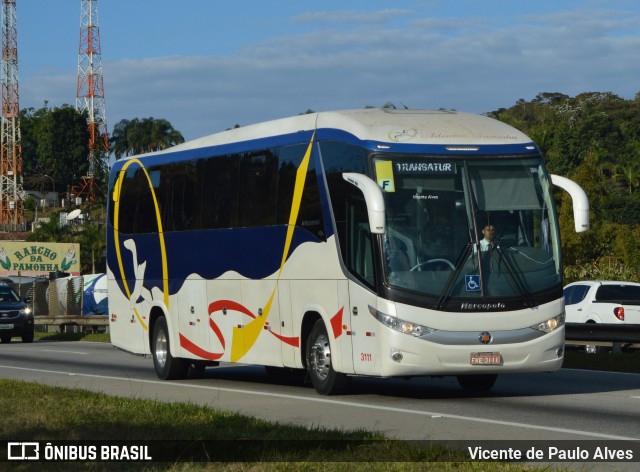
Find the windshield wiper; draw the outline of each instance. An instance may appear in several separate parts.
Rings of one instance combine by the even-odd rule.
[[[497,245],[491,251],[496,251],[499,257],[498,263],[504,262],[505,265],[510,276],[516,287],[524,298],[525,302],[525,306],[530,307],[534,305],[532,301],[529,293],[524,286],[517,273],[513,265],[506,256],[503,250],[500,246],[498,241]]]
[[[455,263],[455,269],[448,279],[435,305],[436,310],[442,308],[452,289],[465,264],[468,259],[474,245],[474,242],[470,242],[464,246]]]

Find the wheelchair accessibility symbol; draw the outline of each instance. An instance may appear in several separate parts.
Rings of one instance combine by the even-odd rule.
[[[466,291],[473,292],[480,291],[480,276],[478,275],[466,275],[465,277]]]

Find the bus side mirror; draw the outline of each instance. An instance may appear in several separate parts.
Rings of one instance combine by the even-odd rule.
[[[575,232],[583,232],[588,230],[590,226],[589,219],[589,202],[586,194],[580,186],[571,180],[554,174],[551,174],[551,181],[552,184],[561,188],[569,193],[572,199],[573,205]]]
[[[385,209],[382,191],[375,181],[362,174],[356,173],[343,173],[342,175],[345,180],[359,189],[363,194],[367,208],[371,234],[384,234],[385,230]]]

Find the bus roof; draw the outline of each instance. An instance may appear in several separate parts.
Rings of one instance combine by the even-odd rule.
[[[486,116],[452,111],[438,110],[388,109],[372,108],[363,109],[310,113],[236,128],[195,139],[153,154],[188,150],[221,145],[307,131],[327,129],[340,130],[348,133],[363,141],[415,144],[448,145],[494,145],[533,144],[528,136],[507,124]]]

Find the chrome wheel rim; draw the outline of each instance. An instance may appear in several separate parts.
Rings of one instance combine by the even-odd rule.
[[[165,364],[166,364],[168,347],[167,344],[167,338],[165,332],[162,330],[160,330],[157,335],[156,339],[155,348],[155,357],[158,364],[160,368],[164,368]]]
[[[331,355],[329,341],[326,335],[320,335],[314,342],[310,350],[310,356],[309,361],[311,369],[320,380],[325,380],[329,374],[331,366]]]

